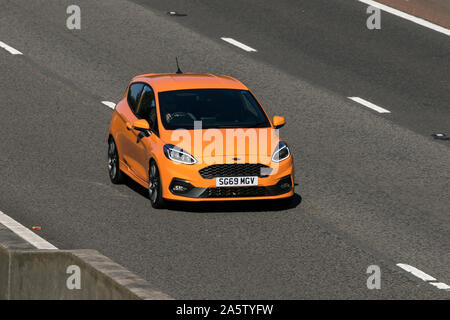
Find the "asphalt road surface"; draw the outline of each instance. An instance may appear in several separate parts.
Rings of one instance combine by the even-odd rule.
[[[431,133],[450,133],[450,37],[383,12],[381,30],[366,29],[366,5],[356,1],[225,1],[27,0],[1,0],[0,5],[0,41],[24,54],[14,55],[0,47],[0,210],[27,227],[42,226],[37,233],[60,249],[94,248],[149,281],[155,287],[177,299],[325,299],[449,299],[450,293],[443,284],[450,284],[450,141],[432,139]],[[179,57],[182,71],[224,74],[240,79],[256,94],[270,115],[284,115],[288,123],[280,132],[295,154],[297,197],[290,209],[262,202],[194,205],[180,203],[163,210],[152,210],[145,191],[132,182],[112,186],[107,175],[106,138],[112,111],[100,101],[118,102],[133,75],[154,72],[175,72],[175,56]],[[81,7],[81,30],[66,29],[67,8],[74,3]],[[381,289],[368,290],[366,269],[373,264],[381,268]],[[414,267],[437,279],[431,284],[397,266],[400,262]],[[357,96],[391,112],[381,114],[347,98]],[[228,36],[258,51],[247,52],[222,40]],[[177,11],[188,16],[168,16],[166,11]]]

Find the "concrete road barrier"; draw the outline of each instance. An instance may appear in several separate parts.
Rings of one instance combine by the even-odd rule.
[[[128,299],[147,299],[166,300],[172,298],[165,294],[152,288],[147,282],[101,254],[94,250],[37,250],[6,228],[0,228],[0,299]]]

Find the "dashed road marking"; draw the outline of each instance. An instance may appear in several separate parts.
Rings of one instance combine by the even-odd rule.
[[[227,38],[223,37],[221,38],[224,42],[225,41],[246,51],[249,52],[257,52],[257,50],[246,45],[238,41],[231,38]]]
[[[450,286],[444,283],[440,282],[438,282],[435,278],[428,274],[410,265],[401,263],[398,263],[397,266],[406,271],[412,274],[416,277],[434,286],[439,289],[446,290],[450,290]]]
[[[347,97],[350,99],[362,105],[367,107],[380,113],[391,113],[389,110],[385,109],[374,104],[368,101],[358,97]]]
[[[369,0],[357,0],[366,4],[380,9],[384,11],[392,14],[415,23],[433,30],[444,34],[450,37],[450,30],[444,27],[435,24],[425,20],[406,13],[375,1]]]
[[[450,286],[444,283],[440,282],[429,282],[429,284],[434,286],[438,288],[439,289],[446,290],[450,291]]]
[[[102,101],[101,103],[114,110],[116,105],[115,103],[108,101]]]
[[[16,234],[31,244],[38,249],[57,249],[57,248],[24,226],[2,212],[0,210],[0,224],[2,224]]]
[[[0,47],[4,49],[10,53],[14,55],[22,55],[22,52],[19,51],[12,47],[1,41],[0,42]]]
[[[400,263],[398,263],[397,266],[410,273],[424,281],[436,281],[436,279],[435,278],[416,268],[412,266],[406,264]]]

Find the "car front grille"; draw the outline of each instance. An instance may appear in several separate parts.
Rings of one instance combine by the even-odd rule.
[[[251,176],[266,177],[271,173],[272,169],[266,165],[260,164],[246,164],[218,164],[209,166],[199,170],[201,176],[206,179],[212,179],[218,177],[230,177]]]

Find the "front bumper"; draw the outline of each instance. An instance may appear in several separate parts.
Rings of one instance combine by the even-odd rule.
[[[192,198],[200,198],[209,199],[226,198],[228,199],[233,198],[272,197],[281,195],[291,193],[293,186],[292,176],[288,175],[280,179],[277,184],[269,186],[252,186],[230,187],[213,187],[207,188],[195,187],[187,181],[176,178],[173,179],[169,189],[174,195]]]
[[[216,178],[203,178],[199,172],[205,166],[198,165],[173,165],[173,163],[166,163],[171,168],[161,173],[165,182],[163,185],[163,197],[169,200],[190,201],[219,201],[242,200],[275,199],[283,199],[294,195],[294,174],[292,157],[284,161],[270,166],[273,170],[271,174],[258,178],[258,186],[220,187],[216,187]]]

